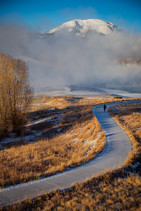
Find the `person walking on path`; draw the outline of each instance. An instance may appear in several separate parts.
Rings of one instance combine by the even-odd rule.
[[[104,104],[104,113],[106,110],[106,104]]]

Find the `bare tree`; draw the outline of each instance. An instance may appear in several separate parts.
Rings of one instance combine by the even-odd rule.
[[[28,76],[28,69],[26,63],[23,61],[18,59],[14,59],[11,57],[7,55],[0,54],[0,136],[4,136],[9,132],[15,132],[18,134],[22,132],[26,121],[26,115],[27,111],[29,108],[32,96],[32,90],[29,83]]]

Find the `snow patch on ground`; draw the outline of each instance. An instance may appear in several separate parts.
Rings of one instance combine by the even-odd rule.
[[[21,137],[22,136],[18,137],[12,137],[14,138],[8,137],[4,138],[0,143],[0,149],[4,149],[7,148],[3,146],[7,144],[8,144],[12,143],[10,144],[18,142],[30,143],[33,142],[39,138],[41,135],[42,137],[43,132],[32,131],[33,133],[33,134]]]
[[[136,167],[140,166],[140,162],[138,162],[133,165],[133,169],[138,168]]]

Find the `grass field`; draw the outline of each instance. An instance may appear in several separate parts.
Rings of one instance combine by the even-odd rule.
[[[29,119],[26,132],[28,136],[33,135],[33,131],[41,134],[40,137],[34,139],[30,138],[29,142],[24,142],[24,137],[20,142],[13,141],[4,145],[6,149],[0,151],[0,183],[1,187],[17,184],[23,182],[30,181],[38,178],[47,176],[84,163],[93,158],[102,151],[106,143],[105,135],[93,114],[92,109],[96,104],[114,100],[111,98],[91,98],[58,97],[46,98],[45,97],[34,103],[29,114]]]
[[[37,198],[33,200],[26,199],[24,203],[17,205],[11,207],[11,210],[42,210],[46,211],[55,210],[70,210],[68,211],[75,210],[114,210],[139,210],[140,202],[140,183],[141,181],[139,177],[135,175],[131,175],[126,178],[119,178],[117,180],[114,174],[111,178],[111,174],[107,173],[101,177],[98,177],[88,181],[88,182],[82,184],[78,184],[73,187],[69,190],[65,191],[61,191],[57,190],[46,195]],[[10,211],[10,208],[6,209]]]
[[[132,144],[132,146],[133,150],[130,153],[125,163],[135,165],[136,162],[138,162],[138,164],[141,168],[141,165],[139,165],[141,158],[141,104],[134,104],[128,105],[125,103],[121,105],[116,107],[116,110],[118,110],[118,115],[117,112],[114,112],[114,108],[112,108],[110,109],[110,113],[119,126],[122,127],[129,137]]]
[[[133,145],[133,150],[129,155],[125,166],[125,164],[120,168],[113,171],[109,171],[103,174],[89,180],[81,184],[76,184],[70,189],[63,191],[58,190],[54,191],[49,194],[44,195],[33,200],[26,199],[23,203],[13,206],[7,208],[7,210],[57,210],[140,210],[141,204],[140,198],[141,184],[141,171],[140,173],[141,166],[140,162],[141,158],[141,136],[140,132],[141,127],[140,120],[141,120],[140,105],[132,105],[130,106],[124,105],[116,108],[117,113],[115,110],[111,108],[110,111],[115,120],[128,134]]]

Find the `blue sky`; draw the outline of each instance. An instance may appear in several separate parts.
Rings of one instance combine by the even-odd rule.
[[[67,21],[74,19],[82,19],[95,18],[104,20],[109,21],[122,28],[128,28],[126,29],[133,32],[137,32],[141,33],[141,0],[38,0],[0,0],[0,21],[11,21],[26,24],[30,26],[35,29],[42,30],[47,30],[59,25]]]

